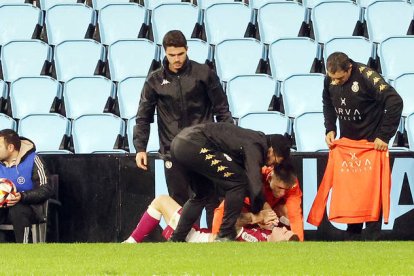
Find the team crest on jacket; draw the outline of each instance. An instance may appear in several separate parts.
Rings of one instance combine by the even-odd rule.
[[[17,179],[17,183],[21,185],[23,185],[25,182],[25,178],[23,176],[19,176]]]
[[[223,155],[227,160],[227,161],[231,162],[232,160],[232,158],[228,155],[225,153],[223,153]]]
[[[165,167],[168,169],[172,168],[172,162],[170,161],[165,161]]]
[[[355,83],[354,81],[351,87],[351,90],[356,93],[357,92],[359,91],[359,84],[356,80]]]

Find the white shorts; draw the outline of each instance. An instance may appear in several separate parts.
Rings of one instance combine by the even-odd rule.
[[[209,242],[209,240],[212,234],[211,233],[208,229],[200,228],[198,226],[194,225],[191,229],[186,238],[186,242],[198,243],[202,243]],[[163,232],[163,236],[168,240],[172,235],[177,226],[179,220],[181,216],[181,214],[182,208],[178,208],[174,213]]]

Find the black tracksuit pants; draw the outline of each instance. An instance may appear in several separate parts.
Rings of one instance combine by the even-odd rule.
[[[235,224],[241,212],[247,188],[247,179],[244,168],[224,153],[219,151],[213,146],[199,140],[191,141],[176,136],[171,145],[171,151],[173,163],[176,162],[185,168],[187,173],[192,180],[191,185],[191,189],[193,193],[189,200],[184,204],[179,222],[171,238],[172,241],[184,241],[189,231],[200,215],[209,197],[216,192],[216,188],[224,193],[225,203],[225,210],[222,224],[218,236],[225,237],[235,238],[236,234],[235,228]]]
[[[15,241],[17,243],[23,243],[24,237],[24,233],[25,227],[29,227],[33,224],[38,222],[38,221],[34,212],[30,205],[22,204],[23,203],[18,203],[12,207],[6,208],[0,208],[0,224],[12,224],[14,229]]]

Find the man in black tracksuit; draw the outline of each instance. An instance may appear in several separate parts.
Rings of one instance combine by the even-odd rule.
[[[388,142],[395,134],[399,124],[403,107],[403,101],[395,89],[391,86],[375,71],[363,64],[352,61],[345,53],[337,52],[329,56],[327,62],[327,75],[325,79],[323,94],[323,109],[325,120],[326,135],[325,140],[330,147],[337,134],[336,121],[339,118],[340,136],[355,140],[365,139],[374,143],[374,149],[384,151],[388,149]],[[347,231],[352,235],[361,233],[362,228],[362,224],[349,224]],[[370,223],[370,227],[377,228],[368,231],[379,231],[380,223]]]
[[[261,167],[265,165],[272,165],[288,158],[290,149],[286,138],[281,135],[271,135],[267,137],[261,132],[241,128],[229,123],[207,123],[189,127],[181,131],[174,139],[171,145],[171,151],[173,162],[179,163],[194,180],[191,186],[194,195],[184,204],[179,222],[172,236],[171,241],[183,242],[194,223],[200,215],[206,199],[215,192],[215,187],[224,194],[225,202],[223,222],[216,240],[232,240],[236,237],[235,224],[242,210],[244,197],[249,195],[251,206],[251,212],[256,213],[262,209],[264,202]],[[207,184],[203,179],[208,179],[213,183]]]
[[[157,112],[158,130],[160,141],[160,152],[165,162],[165,172],[169,195],[182,206],[189,199],[189,187],[192,181],[183,168],[170,160],[170,144],[173,139],[183,128],[204,122],[213,122],[213,116],[220,122],[233,122],[232,116],[229,110],[228,102],[217,74],[206,65],[189,60],[187,56],[187,42],[182,32],[173,30],[167,33],[163,40],[163,46],[167,55],[161,68],[149,74],[143,88],[134,129],[134,145],[137,151],[136,160],[137,166],[142,169],[147,170],[147,158],[146,149],[150,132],[150,124],[154,119],[155,108]],[[214,209],[219,201],[212,199],[207,208],[207,222],[210,227]]]

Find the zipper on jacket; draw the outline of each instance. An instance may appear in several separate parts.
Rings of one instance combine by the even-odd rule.
[[[182,89],[180,76],[177,76],[177,78],[179,86],[179,90],[181,106],[181,111],[182,117],[180,121],[180,127],[181,129],[187,126],[188,124],[187,119],[188,121],[187,114],[187,109],[185,105],[185,101],[183,96],[183,92]]]

